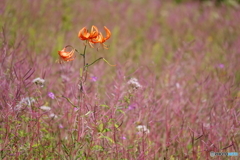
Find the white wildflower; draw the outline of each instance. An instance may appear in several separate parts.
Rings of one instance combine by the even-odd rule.
[[[138,81],[136,78],[132,78],[126,83],[137,89],[140,88],[142,88],[142,86]]]
[[[70,79],[68,76],[62,75],[61,76],[63,82],[68,82]]]
[[[210,129],[211,126],[210,123],[203,123],[203,126],[208,129]]]
[[[139,133],[143,133],[148,134],[150,133],[150,130],[144,125],[139,125],[136,127]]]
[[[34,84],[41,86],[39,87],[44,87],[45,80],[41,78],[37,77],[39,78],[36,78],[31,82],[36,83]]]
[[[52,109],[50,107],[46,106],[42,106],[39,108],[45,111],[50,111]]]
[[[207,102],[207,99],[203,99],[205,98],[201,99],[202,104],[203,103]]]
[[[175,87],[179,89],[180,88],[180,84],[178,83],[174,84],[177,86]]]
[[[18,111],[24,108],[24,107],[31,106],[35,101],[35,99],[31,97],[25,97],[27,98],[23,98],[13,109],[14,111]]]
[[[49,117],[54,119],[59,117],[55,114],[53,113],[52,113],[48,115],[50,116]]]

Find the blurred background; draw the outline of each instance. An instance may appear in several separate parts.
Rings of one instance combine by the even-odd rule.
[[[91,25],[95,25],[104,33],[103,26],[107,26],[111,30],[112,34],[111,38],[105,43],[109,46],[109,50],[103,50],[97,51],[93,49],[88,49],[87,63],[89,63],[101,56],[113,63],[124,65],[127,69],[126,72],[130,74],[137,70],[141,65],[145,65],[156,72],[157,78],[161,72],[179,57],[178,49],[185,50],[184,59],[186,68],[189,69],[194,65],[200,68],[208,67],[213,68],[220,63],[227,63],[232,56],[229,50],[239,51],[240,35],[239,25],[240,21],[240,9],[237,0],[218,0],[214,1],[200,0],[174,0],[170,1],[152,0],[132,0],[128,1],[122,0],[108,0],[88,1],[64,0],[60,1],[54,0],[45,0],[41,1],[33,0],[24,0],[18,1],[10,0],[2,1],[0,6],[1,18],[0,25],[4,31],[5,40],[10,47],[16,48],[20,43],[29,52],[28,55],[51,55],[50,61],[54,63],[58,56],[57,52],[67,45],[73,45],[78,51],[83,51],[83,42],[77,36],[79,30],[85,26],[90,29]],[[97,68],[101,67],[101,72],[107,72],[113,68],[101,64]],[[81,60],[79,59],[73,62],[76,67],[79,68]],[[232,61],[231,67],[236,68],[237,62]],[[238,72],[237,77],[240,77]]]

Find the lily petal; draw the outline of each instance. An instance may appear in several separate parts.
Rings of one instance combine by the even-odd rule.
[[[90,34],[90,32],[89,34],[86,28],[87,27],[83,27],[79,32],[78,37],[82,40],[87,40],[89,38]]]
[[[102,33],[100,32],[98,36],[90,41],[93,43],[103,43],[104,38],[103,37]]]
[[[105,26],[104,27],[104,28],[106,32],[106,37],[104,39],[105,41],[109,39],[111,37],[111,33],[109,29]]]
[[[97,37],[99,33],[98,32],[98,28],[97,27],[93,25],[91,29],[91,33],[90,34],[89,39],[96,38]]]

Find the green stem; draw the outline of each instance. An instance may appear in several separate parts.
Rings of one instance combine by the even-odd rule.
[[[71,102],[70,99],[62,95],[62,97],[66,99],[73,107],[78,108],[78,107]]]
[[[85,60],[86,56],[86,44],[84,48],[84,53],[82,54],[83,58],[83,63],[84,65],[83,66],[87,65],[86,64],[86,58]],[[84,66],[83,71],[85,71],[85,67]]]
[[[74,50],[82,56],[85,56],[83,54],[79,53],[80,52],[76,49]]]
[[[84,69],[92,65],[98,61],[105,58],[101,57],[99,58],[90,64],[85,65],[84,68]]]

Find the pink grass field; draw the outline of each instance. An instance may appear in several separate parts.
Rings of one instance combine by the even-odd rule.
[[[219,156],[211,157],[210,152],[240,152],[240,5],[234,1],[217,4],[212,1],[199,1],[195,0],[178,3],[172,0],[79,0],[20,0],[2,0],[0,4],[0,120],[0,160],[15,159],[25,160],[32,159],[93,160],[183,160],[240,159],[239,156]],[[78,33],[81,28],[86,27],[90,30],[91,25],[96,25],[105,36],[104,26],[108,27],[111,32],[111,38],[104,43],[110,48],[105,49],[96,44],[93,49],[87,45],[86,54],[86,63],[90,64],[100,57],[104,57],[112,66],[101,60],[88,67],[87,79],[81,92],[80,85],[80,71],[83,66],[83,57],[77,53],[73,61],[57,63],[59,58],[58,51],[62,50],[66,45],[72,45],[82,54],[85,42],[78,38]]]

